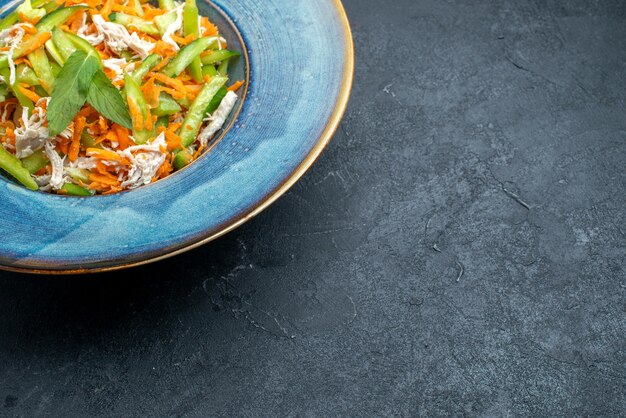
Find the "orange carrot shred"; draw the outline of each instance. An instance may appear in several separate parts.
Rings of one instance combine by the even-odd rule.
[[[71,142],[68,154],[69,161],[75,161],[78,157],[80,149],[80,142],[82,133],[85,127],[86,119],[82,116],[77,116],[74,121],[74,128]]]
[[[244,81],[238,81],[235,83],[226,90],[230,91],[236,91],[244,85]]]
[[[34,102],[38,102],[40,98],[37,94],[19,84],[18,88],[21,93],[29,99]]]
[[[18,57],[21,57],[27,55],[32,52],[42,47],[51,37],[50,32],[40,32],[32,36],[35,38],[35,39],[28,49],[22,50]]]

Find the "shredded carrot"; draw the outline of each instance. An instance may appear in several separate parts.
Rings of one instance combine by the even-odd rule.
[[[70,141],[66,138],[62,137],[57,143],[56,147],[57,151],[61,152],[63,154],[68,154]]]
[[[154,17],[162,15],[168,12],[167,10],[156,9],[149,6],[148,7],[144,7],[144,14],[143,18],[146,20],[152,20]]]
[[[28,34],[32,35],[38,32],[34,25],[39,19],[37,17],[37,21],[36,21],[33,23],[29,22],[21,24],[21,26],[20,27]]]
[[[99,116],[98,121],[98,125],[101,130],[101,131],[105,131],[109,128],[108,127],[107,119],[102,116]]]
[[[167,128],[163,127],[158,128],[159,133],[163,132],[165,136],[167,145],[168,145],[168,150],[172,151],[174,150],[183,148],[182,142],[182,138],[174,132],[176,131],[169,127]]]
[[[21,85],[17,86],[21,94],[22,94],[35,103],[39,101],[40,97],[34,92],[28,89]]]
[[[86,153],[89,156],[91,156],[105,160],[109,160],[118,162],[124,164],[128,164],[127,160],[115,152],[108,150],[96,148],[87,148]]]
[[[111,186],[109,190],[105,191],[102,192],[103,195],[108,195],[118,193],[124,189],[120,186]]]
[[[40,32],[32,36],[34,40],[30,47],[20,53],[18,57],[26,55],[42,47],[51,37],[50,32]]]
[[[154,77],[151,77],[142,87],[142,92],[148,103],[151,108],[156,108],[159,103],[159,90],[155,86],[154,81]]]
[[[152,130],[157,119],[157,116],[155,115],[148,115],[148,116],[145,121],[144,126],[145,129],[148,130]]]
[[[112,4],[111,6],[111,10],[118,12],[122,12],[131,15],[137,16],[137,13],[134,7],[125,6],[120,4]]]
[[[153,78],[162,83],[168,85],[177,90],[183,93],[191,92],[181,81],[167,76],[163,74],[154,72],[149,72],[148,76]]]
[[[171,95],[173,98],[178,99],[184,99],[187,95],[183,92],[178,91],[174,89],[169,88],[160,86],[154,87],[159,90],[167,93]]]
[[[161,69],[167,65],[171,59],[171,57],[166,57],[166,58],[154,67],[152,71],[155,72],[159,71]]]
[[[177,43],[183,45],[187,45],[192,42],[196,38],[195,35],[191,34],[185,37],[181,37],[174,35],[170,37]]]
[[[91,173],[88,178],[94,182],[97,182],[106,185],[114,186],[118,186],[120,181],[116,179],[112,179],[107,176],[101,174]]]
[[[99,144],[105,141],[113,142],[117,142],[117,138],[114,132],[113,131],[110,131],[106,132],[97,138],[95,142],[97,144]]]
[[[101,161],[100,161],[96,163],[96,167],[95,170],[100,174],[112,180],[118,179],[117,178],[117,176],[113,174],[115,167],[114,165],[107,165],[105,164]]]
[[[158,40],[156,43],[154,48],[152,52],[157,54],[163,57],[163,58],[167,58],[173,56],[176,52],[172,46],[172,45],[161,40]],[[166,63],[162,62],[154,68],[154,71],[158,71],[158,70],[166,65]],[[169,61],[169,59],[166,60]]]
[[[27,58],[23,57],[20,59],[23,60],[23,61],[26,65],[32,69],[33,68],[32,64]]]
[[[240,88],[245,84],[244,81],[238,81],[235,83],[226,90],[230,91],[236,91]]]
[[[77,116],[74,121],[74,128],[73,132],[72,139],[69,150],[68,157],[70,161],[75,161],[78,157],[80,146],[81,136],[85,127],[86,118],[82,116]]]
[[[182,125],[182,123],[178,122],[180,123],[170,123],[168,127],[168,131],[169,130],[173,132],[179,131],[178,130]]]
[[[123,150],[127,148],[129,146],[130,138],[129,130],[119,125],[115,124],[112,127],[112,128],[118,138],[119,148]]]
[[[16,138],[16,136],[13,128],[9,127],[6,127],[5,130],[5,136],[13,141],[9,141],[13,144]]]
[[[106,0],[104,7],[103,7],[100,12],[102,14],[100,15],[107,16],[111,13],[113,6],[114,3],[113,0]]]
[[[141,110],[135,102],[134,100],[128,100],[129,109],[131,117],[133,122],[133,126],[134,130],[138,130],[138,131],[143,129],[144,123],[142,114]]]
[[[18,12],[18,16],[23,22],[27,22],[32,24],[36,24],[40,19],[39,17],[30,18],[23,13],[22,12]],[[23,25],[22,27],[27,33],[31,33],[36,33],[36,29],[34,32],[32,32],[32,29],[26,29],[27,25]]]
[[[166,160],[159,168],[155,176],[154,180],[155,180],[166,177],[167,176],[173,171],[173,168],[170,162],[171,161]]]
[[[79,32],[78,31],[82,25],[82,21],[85,15],[85,11],[81,10],[80,11],[70,18],[67,23],[70,27],[71,32],[75,33]]]
[[[198,158],[203,151],[205,147],[204,145],[199,145],[198,148],[193,155],[192,159],[194,160]]]
[[[201,17],[200,22],[200,26],[205,29],[205,31],[203,35],[204,37],[208,37],[217,35],[218,31],[217,27],[210,22],[207,17]]]

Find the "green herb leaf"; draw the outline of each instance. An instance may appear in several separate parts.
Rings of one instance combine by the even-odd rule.
[[[68,58],[58,75],[47,111],[48,126],[50,135],[55,136],[62,132],[70,123],[81,108],[85,104],[93,76],[99,68],[98,58],[83,51],[77,50]]]
[[[104,72],[100,69],[94,75],[91,86],[88,93],[87,100],[101,115],[125,128],[132,129],[132,123],[127,103],[123,98],[121,94],[111,82]]]

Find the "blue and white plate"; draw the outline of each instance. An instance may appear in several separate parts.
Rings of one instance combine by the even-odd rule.
[[[234,68],[233,79],[248,79],[247,90],[241,94],[240,107],[233,114],[225,131],[206,154],[187,168],[163,180],[136,190],[115,195],[79,198],[32,192],[4,178],[0,178],[0,268],[18,271],[44,273],[79,273],[110,270],[139,265],[171,256],[206,243],[236,228],[266,208],[293,185],[315,161],[331,138],[339,123],[348,101],[353,76],[353,45],[348,22],[340,0],[215,0],[210,3],[198,2],[202,13],[216,22],[229,42],[229,48],[246,52]],[[0,0],[0,6],[5,13],[15,2]]]

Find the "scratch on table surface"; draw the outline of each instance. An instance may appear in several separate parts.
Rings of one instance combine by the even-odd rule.
[[[323,235],[332,234],[340,232],[351,231],[356,228],[353,226],[347,226],[349,227],[336,228],[326,229],[315,231],[308,231],[300,233],[294,234],[282,234],[282,236],[289,237],[313,236],[319,235]]]
[[[529,213],[531,210],[531,206],[524,201],[519,195],[507,189],[504,182],[498,179],[494,174],[491,167],[487,167],[489,174],[499,185],[501,189],[508,197],[512,199],[527,210]]]
[[[505,194],[514,200],[519,204],[529,211],[531,210],[531,207],[524,201],[520,198],[520,196],[510,191],[503,186],[502,185],[502,189]]]
[[[291,335],[288,331],[279,321],[277,317],[253,304],[249,302],[244,300],[243,304],[253,308],[266,316],[272,320],[276,325],[283,335],[273,332],[264,326],[258,319],[254,317],[253,312],[247,309],[246,315],[246,319],[254,326],[273,335],[283,338],[290,339],[294,339],[296,335]]]
[[[390,90],[392,86],[393,88],[393,83],[390,83],[383,88],[383,92],[384,92],[391,95],[394,99],[396,96],[396,94],[392,91]]]
[[[347,324],[349,325],[350,324],[356,319],[357,315],[357,311],[355,303],[352,297],[348,295],[345,296],[350,300],[353,310],[353,315],[351,319],[349,320]]]
[[[435,215],[436,214],[432,214],[429,218],[425,226],[425,230],[424,231],[425,235],[427,233],[430,226]]]
[[[507,54],[504,55],[504,56],[506,60],[518,69],[540,78],[547,82],[556,86],[559,86],[559,84],[543,75],[519,63],[512,58]]]
[[[455,261],[456,264],[459,269],[459,272],[456,281],[459,282],[460,282],[460,280],[463,276],[464,275],[465,269],[464,265],[460,262],[458,258],[456,258]]]

